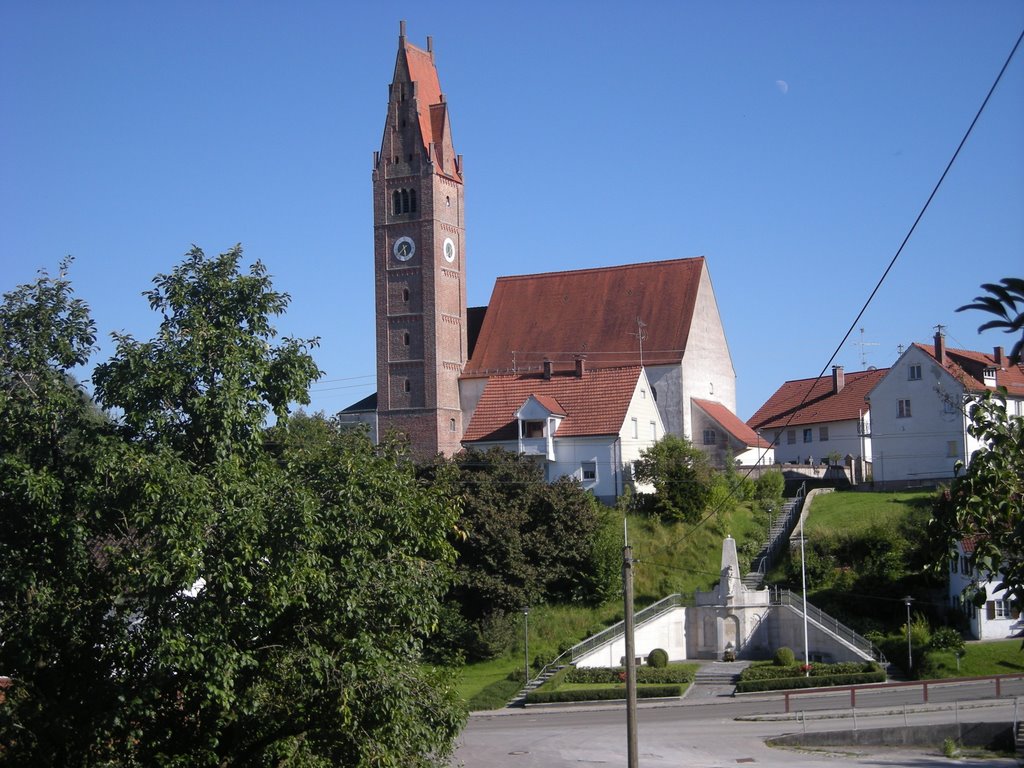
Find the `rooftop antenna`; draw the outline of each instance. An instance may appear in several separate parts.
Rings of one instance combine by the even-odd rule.
[[[647,336],[644,330],[646,324],[637,316],[636,321],[638,329],[636,333],[629,333],[637,337],[639,345],[639,349],[640,365],[643,366],[643,341]]]
[[[866,342],[864,339],[864,329],[862,326],[859,330],[860,334],[860,340],[854,343],[860,348],[860,364],[862,369],[866,369],[867,365],[867,357],[865,348],[869,346],[878,346],[878,343],[872,342]]]

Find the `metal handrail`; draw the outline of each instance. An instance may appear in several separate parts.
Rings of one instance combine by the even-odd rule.
[[[851,645],[868,654],[873,658],[883,664],[887,663],[884,654],[876,645],[856,632],[814,606],[807,603],[807,618],[812,621],[822,629]],[[777,593],[777,603],[794,608],[799,613],[803,614],[803,598],[796,595],[787,589],[779,589]]]

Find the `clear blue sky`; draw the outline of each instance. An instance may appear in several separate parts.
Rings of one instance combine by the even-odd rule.
[[[654,2],[632,5],[603,2],[173,2],[7,2],[0,8],[0,290],[7,291],[71,253],[76,291],[91,305],[104,341],[96,361],[110,355],[109,331],[150,338],[159,320],[141,296],[156,273],[170,271],[194,242],[212,255],[241,242],[248,258],[262,260],[293,303],[278,328],[289,335],[322,337],[317,359],[326,376],[314,388],[312,409],[333,412],[374,391],[371,159],[381,140],[400,18],[417,46],[431,34],[458,151],[465,156],[469,301],[485,305],[496,276],[706,255],[738,377],[738,415],[746,420],[783,381],[819,373],[909,229],[1024,25],[1024,4],[1018,1]],[[1000,333],[976,334],[983,315],[953,312],[980,292],[979,284],[1024,271],[1024,57],[1019,52],[939,194],[862,321],[868,366],[893,363],[899,344],[930,341],[935,324],[945,324],[950,346],[986,349],[1013,341]],[[861,349],[848,342],[835,362],[860,371]]]

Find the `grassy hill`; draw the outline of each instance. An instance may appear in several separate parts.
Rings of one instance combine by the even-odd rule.
[[[719,579],[722,540],[727,535],[732,535],[741,551],[756,551],[762,542],[763,532],[748,504],[740,504],[734,510],[712,516],[700,525],[677,523],[665,524],[650,518],[628,515],[625,520],[634,559],[634,590],[636,607],[640,608],[675,592],[686,593],[710,589]],[[623,603],[620,598],[596,607],[573,605],[547,605],[532,608],[528,617],[529,631],[529,658],[536,668],[556,657],[563,650],[623,618]],[[525,658],[524,644],[521,636],[515,646],[499,658],[467,666],[462,670],[459,687],[461,695],[475,707],[499,706],[518,690],[520,683],[505,678],[518,672],[521,681]],[[480,696],[488,687],[494,687],[489,695]]]

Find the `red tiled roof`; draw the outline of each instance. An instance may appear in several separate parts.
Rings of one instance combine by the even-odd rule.
[[[444,156],[453,154],[450,139],[447,133],[447,109],[441,90],[437,71],[432,53],[405,42],[399,53],[404,52],[410,80],[416,83],[416,104],[421,136],[424,143],[424,150],[432,143],[440,156],[435,158],[438,173],[460,178],[458,169],[454,164],[455,156]]]
[[[692,402],[696,404],[709,416],[713,419],[727,432],[738,441],[747,446],[763,448],[768,448],[771,443],[759,437],[756,433],[725,406],[717,402],[692,397]]]
[[[1002,364],[997,364],[993,354],[961,349],[951,349],[947,347],[945,351],[946,363],[944,367],[949,373],[963,383],[968,391],[979,392],[1005,387],[1010,395],[1024,398],[1024,365],[1011,365],[1006,361],[1005,352]],[[987,367],[996,369],[996,387],[989,386],[984,383],[983,372]],[[915,343],[914,345],[935,360],[935,346]]]
[[[562,411],[565,415],[556,432],[556,438],[617,434],[621,429],[641,372],[640,366],[586,370],[582,378],[570,374],[556,374],[548,380],[540,374],[497,376],[489,378],[462,442],[515,440],[519,437],[515,414],[531,394],[549,410]]]
[[[586,354],[588,369],[639,364],[638,320],[643,323],[643,361],[646,365],[678,363],[686,347],[700,281],[705,264],[702,257],[610,267],[499,278],[495,285],[475,347],[464,372],[469,376],[500,372],[539,370],[546,357],[571,367],[574,354]]]
[[[869,408],[864,398],[889,369],[883,368],[867,371],[844,373],[845,385],[838,394],[833,394],[833,377],[829,375],[813,379],[804,379],[785,382],[746,423],[754,430],[782,427],[788,422],[793,425],[813,424],[856,419]]]

